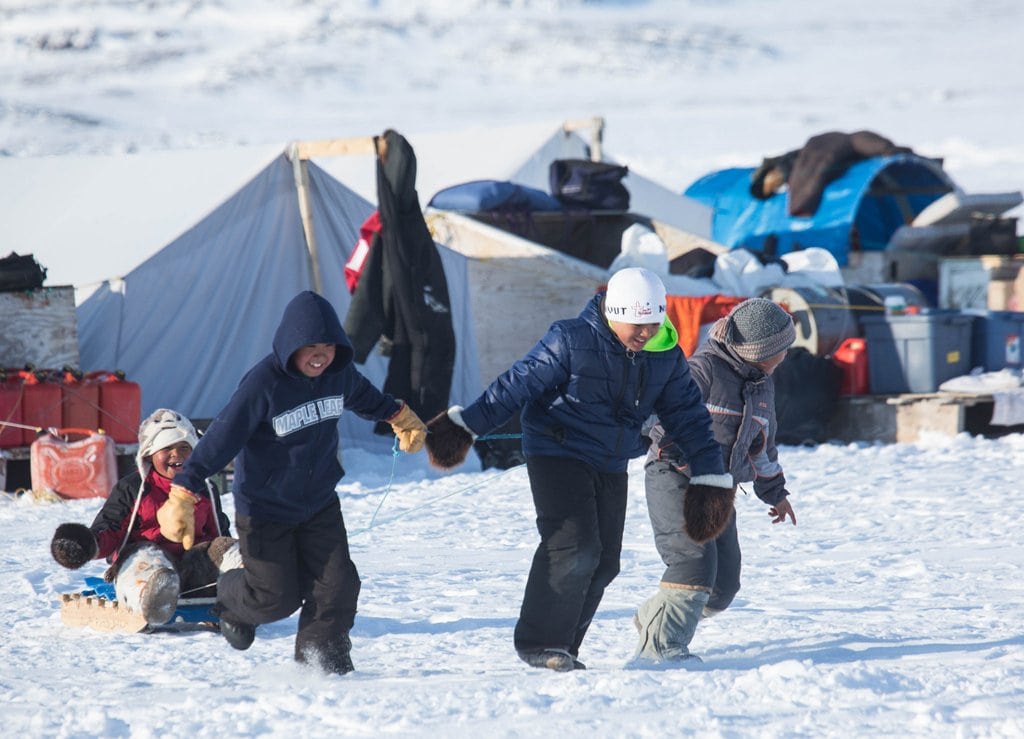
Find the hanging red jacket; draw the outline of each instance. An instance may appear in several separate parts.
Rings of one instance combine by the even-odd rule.
[[[360,237],[344,269],[346,283],[350,294],[354,293],[357,286],[375,237],[379,235],[381,230],[381,224],[379,211],[374,211],[363,223],[360,227]]]

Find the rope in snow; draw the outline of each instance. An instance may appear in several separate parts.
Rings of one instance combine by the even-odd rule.
[[[523,466],[522,464],[507,469],[486,479],[430,500],[406,510],[377,524],[376,518],[391,490],[399,457],[398,438],[396,437],[392,449],[393,457],[391,471],[384,493],[367,526],[349,533],[349,538],[365,533],[374,528],[391,523],[412,513],[426,508],[446,499],[484,485],[498,478]],[[495,434],[477,437],[477,440],[520,438],[521,434]]]

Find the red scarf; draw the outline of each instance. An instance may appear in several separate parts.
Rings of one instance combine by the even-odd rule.
[[[162,491],[166,498],[169,494],[172,480],[161,475],[152,467],[146,478],[146,483]]]

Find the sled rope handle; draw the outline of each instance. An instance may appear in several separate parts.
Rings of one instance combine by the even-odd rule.
[[[399,440],[396,435],[392,450],[392,465],[388,481],[383,495],[366,527],[348,533],[348,539],[391,523],[419,510],[426,508],[446,499],[484,485],[524,466],[520,464],[502,471],[483,480],[430,500],[406,510],[379,523],[375,523],[377,515],[381,509],[391,490],[400,453],[398,448]],[[478,437],[478,439],[505,438],[519,438],[522,434],[498,434],[494,435]],[[204,589],[217,583],[214,581],[183,592],[182,595]]]
[[[414,512],[426,508],[446,499],[484,485],[506,474],[524,466],[522,464],[509,468],[486,479],[430,500],[406,510],[379,523],[375,523],[377,515],[390,492],[392,485],[399,455],[397,436],[393,448],[393,462],[390,476],[386,486],[385,493],[373,514],[368,525],[365,527],[349,533],[349,538],[365,533],[374,528],[389,524]],[[478,437],[478,439],[507,438],[519,438],[522,434],[497,434]]]
[[[374,511],[366,528],[368,530],[374,527],[374,522],[382,506],[390,493],[396,470],[399,456],[399,439],[396,434],[392,449],[392,464],[389,477],[386,486],[385,491],[378,505]]]

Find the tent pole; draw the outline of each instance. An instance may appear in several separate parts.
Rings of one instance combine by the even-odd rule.
[[[289,157],[292,163],[294,179],[297,192],[298,202],[310,263],[314,290],[318,294],[323,294],[317,249],[310,202],[308,174],[306,160],[300,157],[297,144],[293,143],[289,148]]]
[[[566,120],[563,124],[563,131],[566,133],[587,129],[591,130],[590,140],[591,160],[597,162],[603,161],[603,153],[602,149],[604,121],[603,117],[596,116],[591,118]]]
[[[375,153],[373,137],[360,137],[349,139],[334,139],[292,142],[288,147],[287,154],[292,163],[300,213],[309,256],[314,288],[318,294],[322,294],[322,282],[320,272],[316,239],[313,225],[307,160],[315,156],[331,156]]]

